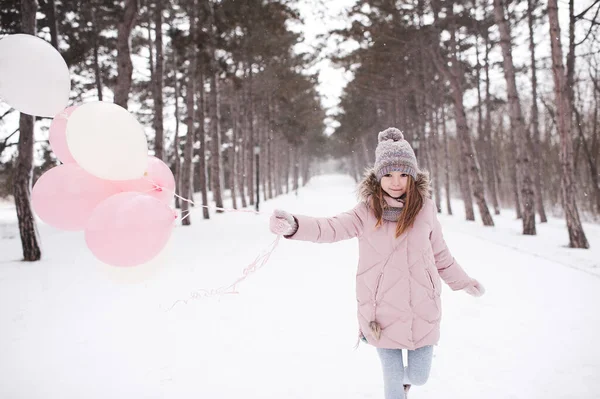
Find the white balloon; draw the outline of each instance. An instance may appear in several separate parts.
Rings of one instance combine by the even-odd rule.
[[[79,106],[68,118],[66,130],[66,140],[70,151],[73,157],[82,168],[91,174],[103,179],[114,180],[123,180],[136,179],[142,177],[146,171],[148,151],[146,137],[143,129],[133,115],[119,105],[108,102],[91,102]]]
[[[67,106],[71,85],[68,67],[61,55],[51,44],[44,40],[35,36],[26,34],[13,34],[0,39],[0,97],[12,107],[23,113],[38,116],[53,117]]]

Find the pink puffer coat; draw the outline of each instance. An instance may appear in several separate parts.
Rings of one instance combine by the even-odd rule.
[[[327,243],[358,237],[359,245],[359,258],[356,282],[359,329],[370,344],[382,348],[397,348],[413,350],[424,346],[436,344],[439,340],[441,312],[441,277],[452,290],[462,290],[473,282],[452,256],[445,243],[434,202],[429,198],[429,176],[421,172],[417,179],[417,187],[426,199],[413,227],[399,237],[395,237],[396,222],[383,221],[383,226],[376,228],[377,219],[367,203],[379,183],[374,174],[370,172],[359,186],[361,201],[354,209],[330,218],[316,218],[294,214],[299,224],[297,232],[289,239]]]

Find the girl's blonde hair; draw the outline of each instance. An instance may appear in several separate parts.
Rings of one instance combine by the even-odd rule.
[[[397,222],[396,229],[396,238],[406,232],[413,224],[424,203],[424,199],[418,189],[415,181],[413,177],[409,175],[407,180],[406,195],[403,209]],[[383,224],[383,210],[387,205],[387,204],[384,198],[385,193],[380,184],[377,187],[375,196],[373,196],[371,200],[373,210],[377,220],[376,228]]]

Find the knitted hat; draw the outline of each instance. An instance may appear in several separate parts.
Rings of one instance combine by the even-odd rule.
[[[391,127],[378,133],[378,144],[376,150],[376,158],[374,167],[377,178],[380,181],[383,176],[394,171],[405,173],[412,176],[416,181],[418,170],[416,157],[411,145],[405,140],[401,131],[395,128]]]

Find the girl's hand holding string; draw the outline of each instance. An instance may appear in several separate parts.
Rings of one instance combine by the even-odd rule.
[[[275,210],[273,214],[270,219],[270,228],[271,232],[277,235],[290,236],[297,232],[298,224],[293,216],[289,213],[285,211],[281,210]]]

